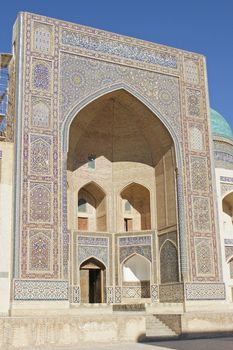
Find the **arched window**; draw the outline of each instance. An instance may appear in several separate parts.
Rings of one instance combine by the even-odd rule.
[[[90,182],[79,190],[78,195],[78,208],[77,212],[78,220],[78,230],[89,231],[106,231],[106,201],[105,194],[100,187],[93,182]]]
[[[123,218],[123,224],[121,230],[123,229],[123,231],[147,230],[151,229],[151,224],[150,201],[150,195],[149,190],[140,184],[132,183],[125,188],[121,193],[122,206],[123,212],[122,214]]]

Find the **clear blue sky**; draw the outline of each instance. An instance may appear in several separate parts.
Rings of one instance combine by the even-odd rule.
[[[12,26],[19,11],[27,11],[94,27],[175,47],[204,54],[207,60],[210,100],[211,106],[222,114],[228,121],[233,129],[233,0],[1,0],[0,17],[0,52],[11,52],[11,34]]]

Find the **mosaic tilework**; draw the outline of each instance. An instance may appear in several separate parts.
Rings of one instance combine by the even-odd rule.
[[[187,82],[191,84],[199,84],[199,72],[198,61],[193,59],[185,58],[184,62],[185,76]]]
[[[19,197],[18,204],[22,209],[22,214],[18,223],[22,222],[22,227],[19,226],[16,236],[22,238],[20,243],[22,260],[24,259],[25,243],[28,239],[26,232],[28,232],[28,225],[40,225],[44,228],[53,226],[54,274],[52,278],[58,278],[62,276],[63,269],[68,277],[68,247],[69,241],[66,226],[66,159],[62,160],[61,142],[60,138],[61,130],[60,126],[71,109],[89,96],[109,87],[117,83],[129,88],[129,91],[136,91],[135,96],[142,96],[149,105],[154,106],[160,115],[180,141],[181,147],[185,146],[188,133],[184,127],[184,119],[187,114],[186,89],[195,89],[201,91],[201,106],[204,112],[203,119],[197,119],[199,124],[203,126],[205,155],[209,156],[208,141],[208,135],[206,131],[205,88],[204,73],[201,61],[198,56],[167,48],[162,48],[170,58],[176,51],[175,60],[179,56],[177,63],[182,64],[182,58],[185,54],[184,67],[184,77],[180,75],[183,71],[162,64],[144,61],[140,61],[133,51],[125,46],[128,40],[129,46],[137,48],[138,53],[143,44],[133,39],[116,36],[108,33],[105,39],[113,38],[105,42],[122,42],[124,50],[133,54],[129,59],[115,55],[90,47],[93,43],[92,39],[82,46],[61,44],[62,31],[76,26],[29,14],[25,14],[25,55],[22,60],[23,66],[23,79],[24,83],[22,94],[24,115],[20,116],[22,120],[23,146],[20,150],[22,139],[18,140],[18,153],[23,154],[22,165],[23,169],[18,190]],[[34,174],[32,179],[28,169],[28,157],[30,153],[29,134],[44,131],[53,138],[53,161],[50,168],[53,179],[42,179]],[[48,221],[45,214],[36,217],[36,205],[33,214],[28,212],[31,205],[28,201],[29,196],[27,191],[31,189],[28,182],[40,183],[40,181],[48,182],[51,192],[50,212]],[[183,189],[189,189],[190,154],[183,153],[185,161],[185,173],[180,172],[179,198],[180,204],[184,204],[184,209],[189,208],[190,217],[197,214],[193,212],[192,203],[187,201],[187,195],[184,199]],[[51,42],[54,46],[50,53],[45,51],[50,49],[49,39],[39,47],[33,42],[36,33],[32,31],[32,26],[33,19],[38,23],[50,26],[53,37]],[[39,105],[36,119],[32,115],[34,95],[44,103],[51,98],[51,107],[48,102],[49,113],[46,106]],[[192,232],[192,225],[185,227],[185,220],[188,213],[184,211],[180,218],[184,233]],[[159,46],[145,43],[145,47],[150,48],[154,53],[160,53]],[[185,241],[180,243],[183,250],[182,261],[186,258]],[[84,57],[88,50],[88,57],[98,56],[99,60]],[[96,30],[82,28],[82,32],[91,32]],[[102,250],[107,247],[101,246],[103,257],[107,255]],[[124,248],[140,247],[137,245],[131,245]],[[60,112],[57,105],[62,100]],[[140,65],[144,69],[132,68]],[[124,58],[124,63],[119,65],[120,60]],[[100,246],[91,245],[94,250]],[[168,75],[173,71],[177,76]],[[16,269],[20,262],[16,259]],[[182,87],[183,82],[190,84]],[[37,193],[32,199],[39,198]],[[189,267],[186,260],[183,265]],[[211,191],[206,196],[212,197]],[[191,270],[190,279],[194,278]],[[61,225],[63,230],[63,236],[61,236]],[[208,198],[208,206],[212,203]],[[49,93],[53,92],[52,99]],[[38,131],[38,127],[44,130]],[[191,264],[197,264],[191,260]],[[61,201],[61,190],[63,195]],[[39,204],[39,211],[42,210]],[[42,35],[42,30],[38,37]],[[97,45],[101,45],[99,40]],[[215,237],[213,232],[213,242]],[[82,245],[83,249],[87,246]],[[62,48],[63,52],[59,52]],[[23,230],[25,226],[27,230]]]
[[[232,183],[233,185],[233,177],[230,177],[220,176],[220,181],[223,182]]]
[[[201,117],[201,92],[198,90],[191,89],[187,89],[186,91],[187,105],[188,116],[191,117]]]
[[[203,151],[204,147],[203,132],[200,126],[198,128],[196,125],[190,124],[189,133],[189,141],[190,149],[193,151]]]
[[[36,51],[46,54],[51,54],[53,50],[53,27],[50,25],[34,21],[33,26],[33,50]]]
[[[31,145],[30,150],[30,170],[31,174],[33,174],[50,175],[51,165],[51,157],[52,159],[51,149],[52,139],[48,136],[32,135],[31,133],[30,140]]]
[[[33,88],[38,90],[49,91],[51,87],[51,72],[52,68],[51,67],[51,63],[47,61],[38,60],[34,60],[32,67],[33,67],[32,78],[32,84]]]
[[[208,191],[208,179],[207,166],[207,162],[206,158],[199,157],[195,156],[192,156],[190,160],[191,171],[192,181],[192,190],[195,191],[199,191],[204,192]]]
[[[174,284],[169,284],[159,285],[159,301],[162,302],[183,302],[184,298],[184,288],[182,283],[172,283]]]
[[[169,232],[161,235],[160,234],[158,238],[159,244],[159,250],[165,242],[165,241],[169,240],[170,241],[175,245],[173,246],[177,246],[177,232],[175,231],[171,232]]]
[[[120,237],[119,240],[119,247],[120,262],[124,261],[126,258],[135,253],[139,254],[145,257],[146,257],[150,262],[152,258],[151,251],[151,236],[132,236],[130,237]]]
[[[223,141],[219,141],[215,140],[214,143],[214,153],[215,167],[223,168],[228,169],[233,169],[233,145],[228,142],[229,143],[227,143]]]
[[[152,258],[151,251],[151,246],[130,246],[128,247],[121,247],[120,250],[120,261],[121,263],[127,258],[133,254],[139,254],[143,256],[149,260],[150,262]]]
[[[52,205],[51,184],[47,183],[30,182],[30,187],[29,210],[29,218],[31,222],[39,222],[50,223],[51,221],[52,214],[51,209]]]
[[[125,298],[149,298],[150,296],[150,283],[148,282],[149,283],[144,283],[144,285],[138,286],[123,286],[122,289],[122,297]]]
[[[185,285],[185,289],[186,299],[189,300],[224,300],[225,298],[225,287],[224,283],[188,283],[186,284]]]
[[[96,258],[100,261],[107,267],[108,267],[108,239],[103,237],[79,236],[77,236],[77,243],[78,247],[77,256],[78,263],[79,265],[86,260],[91,257],[95,257]]]
[[[233,191],[233,184],[231,184],[221,183],[220,188],[221,186],[221,195],[224,196],[229,193]]]
[[[44,98],[32,97],[32,106],[31,121],[31,125],[32,127],[41,128],[50,128],[51,120],[51,105],[50,101]]]
[[[157,302],[159,297],[159,290],[158,285],[151,285],[151,299],[152,303]]]
[[[122,294],[121,289],[121,287],[115,287],[115,303],[121,303]]]
[[[74,286],[72,287],[71,288],[71,302],[74,303],[80,303],[80,287],[78,286]]]
[[[140,61],[152,64],[156,64],[167,67],[172,68],[177,68],[177,61],[176,57],[171,55],[159,52],[155,50],[150,50],[142,47],[130,45],[117,41],[103,39],[78,32],[63,30],[62,33],[62,44],[85,48],[85,49],[97,51],[103,53],[107,53],[111,55],[117,56]]]
[[[61,116],[65,117],[68,111],[84,98],[102,88],[121,82],[135,89],[151,103],[153,103],[164,117],[168,120],[175,131],[180,134],[180,119],[179,96],[178,79],[162,74],[146,71],[136,69],[90,59],[64,53],[61,56]]]
[[[195,246],[197,261],[197,271],[198,275],[202,275],[209,274],[209,275],[213,274],[213,259],[212,261],[213,249],[211,239],[205,238],[196,238],[195,241]]]
[[[106,289],[107,299],[107,303],[110,304],[114,303],[114,287],[107,287]]]
[[[52,240],[51,231],[49,230],[40,230],[32,229],[29,233],[29,270],[32,271],[50,271],[51,269],[52,258],[51,256],[52,252],[51,247],[51,238]]]
[[[233,239],[224,239],[224,244],[226,245],[230,244],[228,245],[233,245]]]
[[[95,246],[101,246],[108,247],[108,239],[104,237],[100,237],[86,236],[79,236],[77,237],[78,245],[90,246],[88,245]]]
[[[210,232],[210,210],[209,199],[204,197],[193,197],[193,207],[194,219],[193,217],[194,225],[194,230],[197,232]]]
[[[68,300],[68,283],[64,281],[43,281],[39,280],[35,281],[31,280],[14,280],[14,300]]]
[[[143,236],[139,236],[123,237],[119,238],[119,247],[127,246],[144,245],[151,245],[151,241],[152,237],[150,236],[146,236],[147,235]]]
[[[233,258],[233,246],[225,246],[225,256],[227,262],[232,256]],[[233,240],[231,240],[231,244],[233,244]],[[227,241],[229,241],[228,239]]]
[[[161,283],[165,283],[176,282],[179,280],[178,263],[178,255],[176,246],[169,240],[166,240],[161,249],[160,254],[160,275]]]

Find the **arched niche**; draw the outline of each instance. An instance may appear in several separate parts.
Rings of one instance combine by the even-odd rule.
[[[81,188],[78,193],[77,204],[77,216],[78,224],[77,222],[78,230],[83,231],[106,231],[106,197],[104,192],[98,185],[93,182],[90,182]]]
[[[232,235],[233,233],[233,192],[229,192],[223,199],[222,202],[222,216],[223,230],[225,234],[229,234]]]
[[[108,200],[108,211],[106,215],[108,219],[108,230],[115,232],[124,231],[124,221],[122,211],[119,207],[117,197],[121,190],[128,184],[136,183],[124,191],[123,196],[127,197],[130,191],[136,195],[137,190],[141,193],[141,197],[144,204],[140,203],[138,199],[134,199],[135,224],[137,211],[140,222],[132,230],[145,230],[150,229],[165,230],[169,227],[177,225],[176,190],[176,183],[175,176],[176,162],[174,142],[167,128],[155,114],[142,102],[123,88],[106,94],[94,100],[82,108],[70,124],[67,160],[67,174],[68,182],[73,190],[79,189],[80,183],[95,182],[105,189]],[[68,204],[69,209],[73,206]],[[150,188],[150,192],[145,188]]]
[[[134,231],[151,230],[151,219],[150,198],[150,194],[149,190],[145,187],[136,183],[132,183],[122,190],[120,194],[121,202],[121,210],[122,218],[121,227],[122,225],[121,231]]]
[[[161,284],[171,283],[174,282],[178,282],[179,280],[179,276],[178,257],[178,253],[176,245],[171,241],[167,239],[162,246],[160,250],[160,278]]]
[[[150,263],[147,259],[142,256],[138,254],[133,255],[123,262],[122,267],[122,279],[123,283],[126,282],[148,282],[150,279]]]
[[[132,298],[137,299],[146,298],[150,298],[150,291],[151,269],[151,264],[146,258],[139,254],[134,254],[127,258],[122,264],[122,297],[127,299]]]

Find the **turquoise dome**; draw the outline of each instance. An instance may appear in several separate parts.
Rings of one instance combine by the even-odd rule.
[[[212,109],[211,110],[211,124],[212,134],[218,136],[232,140],[233,140],[233,135],[232,130],[230,126],[223,116],[216,111]]]

